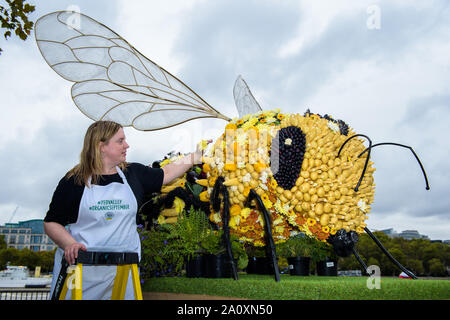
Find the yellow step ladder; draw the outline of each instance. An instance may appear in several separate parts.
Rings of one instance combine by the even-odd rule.
[[[123,300],[125,295],[130,269],[131,269],[135,300],[143,300],[139,276],[138,265],[138,254],[134,252],[103,252],[79,251],[77,260],[74,267],[69,267],[63,256],[61,271],[58,277],[52,298],[54,300],[64,300],[67,294],[69,287],[71,288],[71,296],[72,300],[82,300],[82,287],[83,265],[117,265],[117,271],[114,282],[112,293],[111,300]]]

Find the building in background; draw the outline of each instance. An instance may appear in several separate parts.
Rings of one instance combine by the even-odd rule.
[[[3,236],[8,248],[24,249],[26,248],[35,251],[51,251],[57,247],[55,243],[44,233],[43,220],[39,219],[34,219],[32,220],[23,221],[16,223],[7,223],[3,226],[0,226],[0,235]]]
[[[408,240],[417,239],[421,239],[430,240],[430,238],[426,235],[422,235],[416,230],[405,230],[398,234],[398,236]]]
[[[389,228],[389,229],[378,230],[389,236],[390,238],[401,237],[408,240],[417,239],[421,239],[430,240],[430,238],[426,235],[422,235],[416,230],[405,230],[399,233],[396,232],[393,228]]]

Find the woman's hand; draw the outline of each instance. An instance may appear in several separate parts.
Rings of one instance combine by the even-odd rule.
[[[65,258],[67,262],[71,265],[75,263],[75,260],[78,256],[78,252],[80,249],[87,252],[87,248],[82,244],[77,242],[65,228],[65,227],[60,224],[56,222],[44,222],[44,229],[46,233],[60,248],[64,250]]]
[[[201,164],[202,162],[202,156],[204,151],[207,147],[212,141],[213,140],[202,140],[201,142],[197,144],[195,152],[191,154],[191,161],[193,165],[196,164]]]
[[[85,245],[81,243],[76,242],[69,245],[64,248],[64,252],[65,258],[68,264],[71,265],[75,264],[76,259],[78,256],[78,251],[80,250],[87,251],[87,249]]]

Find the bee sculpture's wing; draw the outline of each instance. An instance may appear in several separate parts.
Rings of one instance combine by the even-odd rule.
[[[87,16],[76,12],[60,11],[45,15],[36,22],[35,29],[36,41],[45,61],[64,79],[74,82],[71,92],[74,103],[85,115],[94,120],[113,120],[124,126],[131,126],[139,130],[149,131],[167,128],[196,118],[218,118],[231,120],[217,111],[180,80],[141,54],[124,39],[107,27]]]
[[[249,88],[247,84],[241,76],[239,75],[235,83],[233,91],[234,98],[235,102],[240,118],[247,114],[253,114],[263,110],[262,109],[254,97]]]

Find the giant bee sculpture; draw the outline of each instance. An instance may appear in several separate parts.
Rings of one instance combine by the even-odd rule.
[[[369,137],[357,133],[343,121],[328,115],[313,114],[308,110],[302,114],[283,113],[279,110],[263,111],[243,79],[239,76],[234,87],[234,96],[239,115],[238,119],[231,119],[219,112],[176,77],[143,55],[118,34],[90,17],[76,12],[62,11],[45,15],[36,22],[35,33],[38,46],[46,62],[64,79],[74,82],[71,92],[74,103],[84,114],[93,120],[109,120],[144,131],[166,129],[197,118],[218,118],[227,121],[223,133],[205,153],[202,162],[203,178],[195,182],[205,188],[199,198],[209,203],[209,219],[224,229],[224,240],[236,280],[237,274],[229,242],[230,232],[238,234],[242,240],[267,247],[275,269],[275,280],[280,280],[276,257],[275,244],[299,232],[331,244],[339,256],[354,254],[366,271],[366,266],[354,248],[359,234],[366,232],[399,268],[415,279],[413,274],[396,261],[369,230],[366,223],[374,197],[374,163],[369,159],[374,146],[389,144],[410,149],[420,165],[428,189],[428,180],[421,162],[411,147],[390,142],[373,144]],[[180,187],[178,180],[173,187]]]

